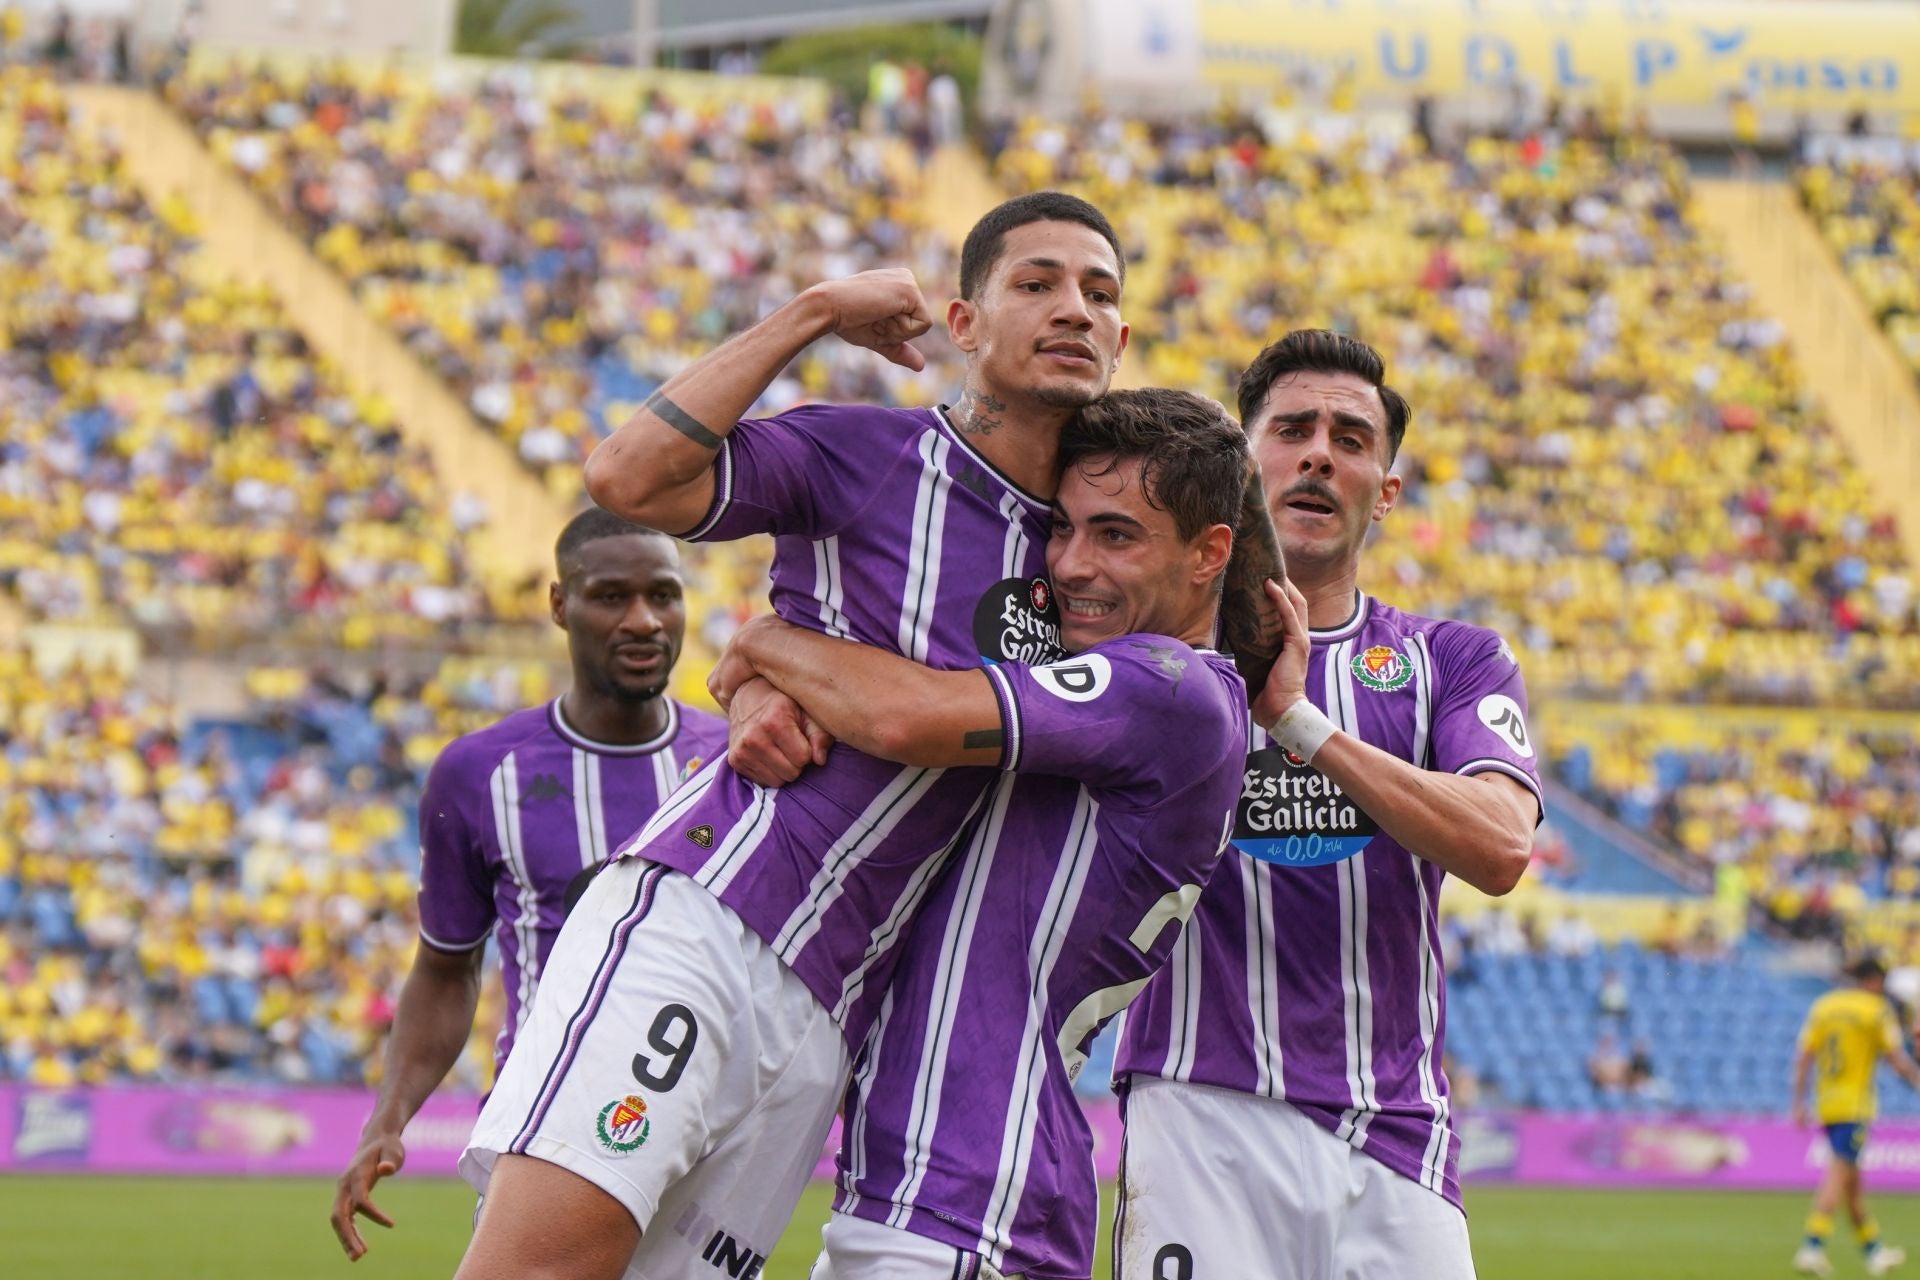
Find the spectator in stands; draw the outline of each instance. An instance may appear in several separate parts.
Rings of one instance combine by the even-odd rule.
[[[1596,1009],[1602,1017],[1615,1025],[1623,1025],[1629,1013],[1631,1002],[1630,992],[1623,976],[1617,968],[1610,967],[1603,972],[1596,996]]]
[[[1606,1095],[1619,1096],[1627,1089],[1631,1079],[1631,1065],[1629,1059],[1621,1052],[1617,1036],[1612,1031],[1602,1031],[1588,1057],[1588,1076],[1594,1087]]]

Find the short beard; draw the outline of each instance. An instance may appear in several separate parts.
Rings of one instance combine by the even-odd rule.
[[[1055,408],[1078,409],[1096,402],[1106,393],[1104,386],[1097,391],[1077,385],[1062,386],[1043,386],[1032,393],[1034,399],[1040,403]]]

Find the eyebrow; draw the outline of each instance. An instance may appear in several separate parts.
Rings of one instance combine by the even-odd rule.
[[[1085,523],[1090,526],[1103,525],[1120,525],[1143,530],[1147,527],[1134,517],[1118,512],[1101,512],[1089,517]]]
[[[1332,417],[1336,425],[1364,431],[1370,434],[1377,434],[1379,429],[1373,422],[1364,416],[1347,410],[1332,410]],[[1315,422],[1321,413],[1318,409],[1304,409],[1292,413],[1270,415],[1267,424],[1305,425]]]
[[[1031,257],[1017,261],[1016,266],[1029,266],[1052,270],[1065,270],[1066,264],[1060,260],[1043,257]],[[1086,268],[1084,274],[1113,281],[1118,285],[1119,279],[1116,273],[1101,264],[1093,264]]]

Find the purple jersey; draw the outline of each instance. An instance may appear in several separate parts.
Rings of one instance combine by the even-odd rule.
[[[472,951],[493,936],[498,945],[508,1008],[496,1049],[496,1070],[505,1060],[565,916],[565,890],[583,869],[605,862],[618,839],[651,816],[687,776],[727,750],[726,721],[667,700],[667,728],[653,741],[624,746],[596,742],[569,726],[558,701],[522,711],[450,743],[435,761],[420,802],[422,854],[419,914],[424,943],[443,952]]]
[[[1002,1271],[1041,1280],[1090,1276],[1098,1209],[1091,1134],[1071,1089],[1092,1034],[1137,993],[1168,956],[1226,846],[1247,745],[1245,688],[1229,660],[1168,638],[1136,635],[1113,640],[1050,665],[990,667],[1007,734],[1006,776],[916,925],[849,1088],[837,1209],[980,1253]]]
[[[1115,1068],[1117,1081],[1135,1073],[1224,1087],[1282,1100],[1384,1165],[1459,1204],[1457,1152],[1443,1067],[1445,997],[1437,908],[1444,873],[1385,835],[1324,775],[1295,763],[1257,732],[1236,821],[1237,850],[1210,885],[1179,948],[1127,1015]],[[1535,749],[1525,724],[1525,686],[1512,652],[1494,632],[1466,624],[1407,615],[1362,595],[1354,618],[1335,630],[1313,632],[1307,696],[1344,731],[1422,768],[1461,774],[1503,772],[1539,796]]]
[[[878,646],[936,668],[956,669],[991,661],[1046,661],[1058,654],[1058,618],[1043,574],[1050,505],[1016,488],[979,456],[938,410],[808,405],[768,420],[743,423],[718,453],[714,507],[689,538],[712,540],[773,533],[772,604],[784,620]],[[828,763],[779,790],[760,789],[717,760],[622,849],[687,873],[721,899],[796,972],[857,1048],[883,996],[900,939],[995,775],[989,768],[925,769],[886,763],[839,744]]]

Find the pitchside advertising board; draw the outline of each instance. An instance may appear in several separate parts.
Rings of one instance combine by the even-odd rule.
[[[1545,95],[1577,101],[1609,100],[1647,108],[1725,109],[1732,94],[1745,91],[1762,107],[1829,112],[1920,112],[1920,5],[1864,0],[1499,0],[1064,0],[1049,9],[1055,23],[1077,22],[1085,71],[1096,84],[1206,83],[1268,97],[1290,74],[1311,68],[1316,76],[1343,79],[1361,99],[1484,96],[1525,80]]]
[[[353,1090],[171,1089],[136,1086],[59,1090],[0,1085],[0,1174],[134,1174],[183,1176],[335,1176],[351,1159],[374,1096]],[[1716,1120],[1709,1118],[1576,1118],[1526,1113],[1469,1112],[1459,1118],[1462,1176],[1470,1181],[1577,1185],[1804,1190],[1814,1185],[1831,1154],[1821,1132],[1779,1120]],[[481,1103],[479,1098],[437,1095],[407,1129],[407,1177],[451,1176]],[[1875,1125],[1863,1161],[1876,1190],[1920,1192],[1920,1123]],[[1116,1176],[1123,1131],[1116,1101],[1083,1099],[1095,1137],[1095,1168],[1103,1180]],[[631,1142],[646,1122],[642,1109],[624,1115],[616,1102],[602,1120]],[[832,1177],[837,1126],[816,1165],[816,1178]]]

